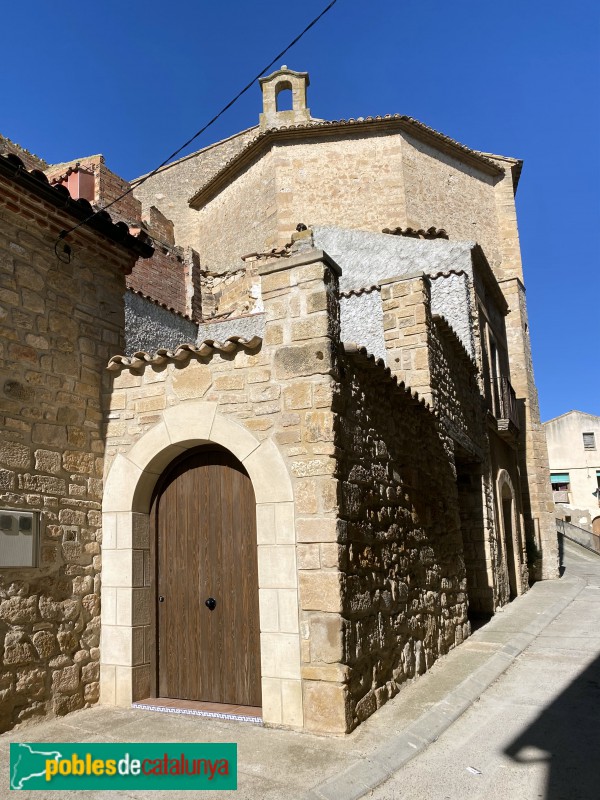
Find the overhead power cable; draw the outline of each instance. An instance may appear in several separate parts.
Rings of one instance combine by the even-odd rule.
[[[336,4],[337,0],[331,0],[327,6],[278,54],[254,77],[214,116],[188,140],[166,158],[153,170],[136,183],[136,187],[141,185],[156,174],[193,142],[211,126],[249,90],[258,80],[267,71],[287,53],[293,46],[299,42],[310,29],[314,27],[325,14]],[[134,190],[134,186],[131,187],[101,209],[99,209],[76,225],[66,230],[61,231],[55,245],[55,252],[59,241],[66,238],[70,234],[89,222],[98,214],[106,210],[121,200]]]

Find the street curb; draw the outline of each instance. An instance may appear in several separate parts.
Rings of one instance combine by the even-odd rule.
[[[568,582],[559,581],[556,588],[562,591],[560,598],[542,612],[522,630],[517,633],[443,698],[400,733],[389,739],[385,745],[376,748],[371,755],[357,761],[335,776],[318,784],[302,796],[302,800],[357,800],[386,781],[402,767],[440,737],[508,668],[515,660],[536,638],[577,596],[587,584],[584,579],[573,577]],[[534,585],[522,599],[526,601],[537,595],[536,587],[546,589],[548,584],[543,582]]]

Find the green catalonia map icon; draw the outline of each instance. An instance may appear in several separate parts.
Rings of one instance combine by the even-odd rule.
[[[11,743],[10,752],[11,761],[10,774],[10,790],[22,790],[40,788],[46,777],[46,765],[49,760],[59,761],[63,757],[62,753],[55,750],[42,750],[43,745],[35,748],[28,744]]]

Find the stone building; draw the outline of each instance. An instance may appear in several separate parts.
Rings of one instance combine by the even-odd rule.
[[[66,189],[53,188],[32,156],[13,146],[10,154],[0,156],[0,409],[2,429],[0,440],[0,632],[2,663],[0,674],[0,729],[49,712],[63,714],[98,700],[99,689],[101,517],[103,461],[105,450],[105,398],[110,385],[104,365],[112,353],[124,346],[124,307],[125,276],[139,259],[151,256],[152,248],[130,234],[125,224],[114,224],[108,215],[98,215],[91,224],[83,224],[69,238],[69,246],[56,241],[61,231],[83,222],[93,212],[89,202],[73,200]]]
[[[57,512],[40,505],[40,543],[63,548],[51,570],[56,580],[75,575],[60,600],[75,603],[72,630],[87,637],[57,662],[34,651],[40,623],[56,648],[60,610],[44,628],[37,582],[7,571],[0,624],[31,657],[20,670],[37,671],[47,693],[12,703],[7,724],[52,706],[58,714],[96,699],[86,682],[99,663],[102,702],[164,706],[170,697],[224,704],[224,711],[250,716],[258,706],[266,724],[337,734],[349,731],[470,633],[469,616],[492,614],[536,579],[556,577],[556,541],[545,444],[533,378],[514,200],[521,164],[515,159],[479,153],[403,115],[331,122],[311,118],[306,99],[308,75],[284,68],[261,80],[264,103],[259,125],[164,167],[114,207],[118,230],[125,222],[140,235],[124,237],[129,266],[103,285],[126,293],[105,302],[103,317],[118,327],[115,340],[101,333],[103,364],[88,362],[79,331],[72,330],[86,367],[105,388],[98,411],[99,441],[80,438],[80,449],[105,455],[102,497],[102,640],[90,639],[84,602],[97,608],[97,594],[84,582],[100,568],[97,530],[59,510],[98,513],[99,494],[89,500],[60,436],[48,449],[68,472]],[[127,186],[97,156],[44,169],[54,189],[102,206]],[[21,444],[24,462],[0,464],[10,475],[1,502],[18,510],[29,506],[25,476],[36,453],[26,414],[11,441]],[[4,658],[8,694],[21,678]],[[281,92],[292,94],[292,110],[281,111]],[[36,414],[47,413],[39,397]]]
[[[551,486],[553,498],[556,505],[557,516],[600,535],[600,417],[585,412],[571,411],[544,423],[548,446]]]

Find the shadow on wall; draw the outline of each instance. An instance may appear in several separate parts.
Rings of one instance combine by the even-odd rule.
[[[548,763],[545,800],[590,800],[599,796],[598,751],[600,740],[600,658],[596,658],[551,705],[547,706],[531,725],[505,749],[505,753],[513,760],[524,765],[544,761]]]
[[[455,444],[455,459],[457,478],[458,499],[467,582],[467,591],[469,602],[469,617],[473,629],[476,629],[490,619],[494,612],[494,598],[487,567],[486,548],[486,531],[484,515],[482,482],[483,478],[482,465],[459,446]]]

